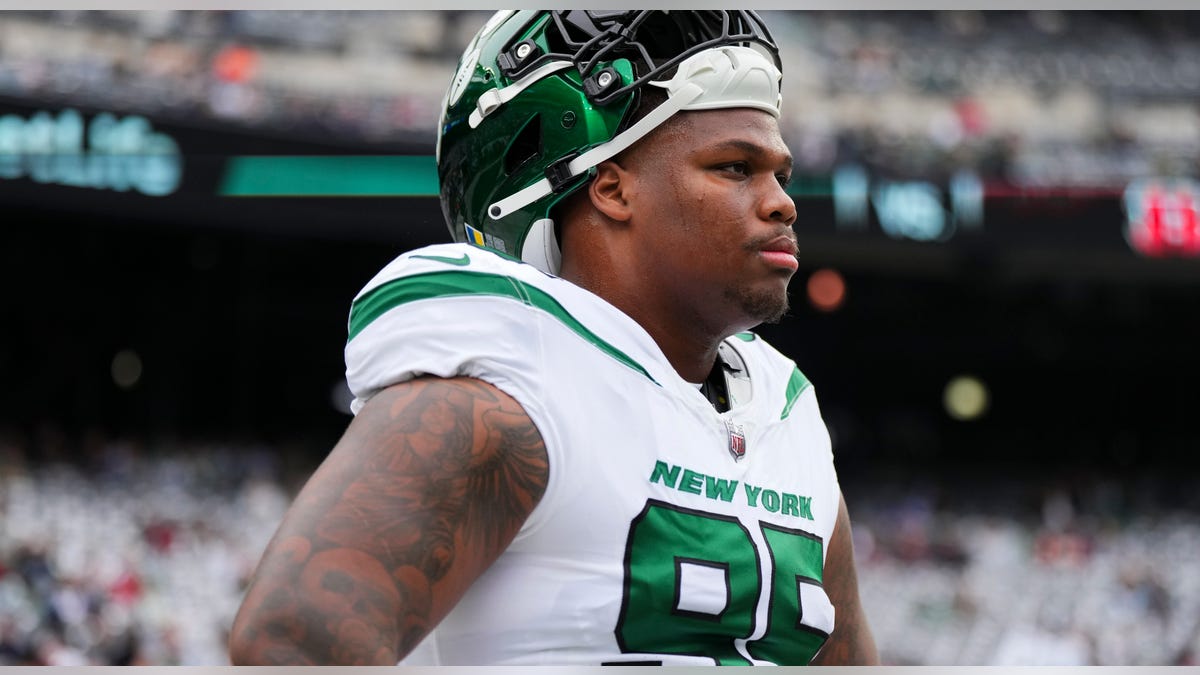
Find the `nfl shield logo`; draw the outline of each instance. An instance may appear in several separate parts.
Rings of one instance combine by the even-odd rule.
[[[725,423],[727,428],[729,440],[729,450],[735,461],[740,461],[744,456],[746,452],[746,442],[744,432],[741,425],[737,425],[727,420]]]

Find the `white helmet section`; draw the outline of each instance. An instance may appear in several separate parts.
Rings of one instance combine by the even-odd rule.
[[[699,85],[703,91],[699,97],[682,106],[681,110],[699,110],[744,107],[756,108],[768,112],[778,119],[782,102],[781,89],[782,74],[768,58],[755,49],[739,46],[724,46],[703,51],[681,62],[672,80],[648,83],[667,90],[672,99],[690,83]]]
[[[557,275],[561,267],[561,251],[555,233],[555,224],[553,220],[546,218],[535,221],[527,234],[520,253],[523,261],[544,272]]]
[[[681,62],[671,80],[648,83],[666,90],[669,99],[636,123],[609,141],[597,146],[575,158],[568,165],[570,176],[577,176],[625,150],[680,110],[704,110],[747,107],[765,111],[778,118],[780,114],[782,74],[769,58],[755,49],[741,46],[723,46],[702,51]],[[491,205],[488,212],[491,219],[500,219],[550,194],[552,189],[549,179],[543,179]],[[550,274],[558,274],[558,256],[546,254],[558,249],[557,242],[548,242],[542,237],[531,237],[526,240],[520,255],[523,260]],[[553,238],[553,227],[547,228]]]

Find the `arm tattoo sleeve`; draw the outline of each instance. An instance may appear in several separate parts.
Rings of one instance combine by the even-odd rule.
[[[302,490],[263,557],[231,634],[231,655],[235,662],[270,664],[392,664],[414,647],[511,541],[544,492],[548,477],[547,455],[538,431],[515,400],[479,380],[424,378],[393,387],[376,395],[352,422],[346,434]]]

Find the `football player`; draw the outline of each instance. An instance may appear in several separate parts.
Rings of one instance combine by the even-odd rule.
[[[776,45],[759,15],[749,11],[563,11],[499,11],[468,45],[446,94],[437,140],[441,203],[455,242],[406,252],[378,273],[352,301],[345,358],[355,417],[343,437],[297,496],[256,571],[230,636],[233,663],[293,664],[534,665],[871,664],[879,660],[858,596],[849,520],[814,389],[795,364],[750,330],[786,313],[788,282],[797,270],[794,203],[786,192],[793,161],[779,131],[781,66]]]

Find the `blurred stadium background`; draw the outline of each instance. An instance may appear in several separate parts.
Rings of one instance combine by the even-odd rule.
[[[1200,498],[1197,487],[1200,278],[1200,17],[1190,13],[1117,11],[793,12],[765,11],[786,54],[784,134],[795,152],[802,265],[789,318],[759,331],[797,361],[818,388],[855,526],[863,595],[885,663],[897,665],[1193,664],[1200,644]],[[0,317],[0,664],[225,664],[224,639],[248,574],[292,495],[348,422],[341,352],[350,298],[398,252],[447,238],[430,181],[437,107],[460,52],[486,11],[7,11],[0,15]]]

